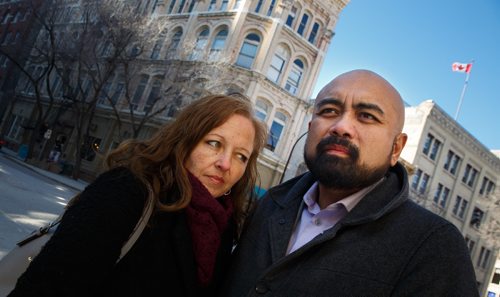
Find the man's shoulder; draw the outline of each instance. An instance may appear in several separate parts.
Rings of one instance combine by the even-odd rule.
[[[265,196],[277,198],[278,197],[286,196],[292,193],[296,195],[303,195],[312,185],[315,181],[313,177],[309,172],[305,172],[307,173],[302,174],[284,182],[280,184],[270,188],[267,192]]]

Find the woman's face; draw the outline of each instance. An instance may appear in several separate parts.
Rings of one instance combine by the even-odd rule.
[[[230,190],[232,187],[243,175],[253,150],[255,135],[255,129],[251,121],[247,117],[236,114],[230,117],[226,122],[210,131],[195,147],[184,164],[186,169],[199,179],[204,186],[206,187],[213,197],[219,197]]]

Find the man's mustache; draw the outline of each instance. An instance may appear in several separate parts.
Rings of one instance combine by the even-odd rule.
[[[317,146],[317,152],[318,156],[328,149],[328,146],[334,145],[338,145],[342,146],[346,148],[350,157],[353,161],[357,159],[359,155],[359,151],[358,147],[353,144],[347,139],[345,138],[333,135],[326,138],[325,138],[320,141]]]

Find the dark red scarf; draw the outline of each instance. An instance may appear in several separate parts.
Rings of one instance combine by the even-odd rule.
[[[197,265],[198,282],[203,286],[207,286],[212,279],[215,264],[218,250],[221,242],[221,237],[227,226],[230,218],[233,212],[233,203],[229,196],[223,196],[217,199],[213,197],[202,183],[195,177],[189,173],[189,177],[192,187],[192,196],[191,201],[186,210],[188,223],[191,233],[195,258]]]

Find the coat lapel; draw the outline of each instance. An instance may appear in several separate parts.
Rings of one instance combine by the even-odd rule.
[[[303,201],[303,196],[314,182],[310,174],[303,175],[284,197],[278,195],[274,197],[273,192],[269,193],[271,199],[273,199],[277,205],[279,210],[277,211],[269,218],[268,229],[270,239],[272,263],[274,263],[285,256],[291,236],[301,212]]]

